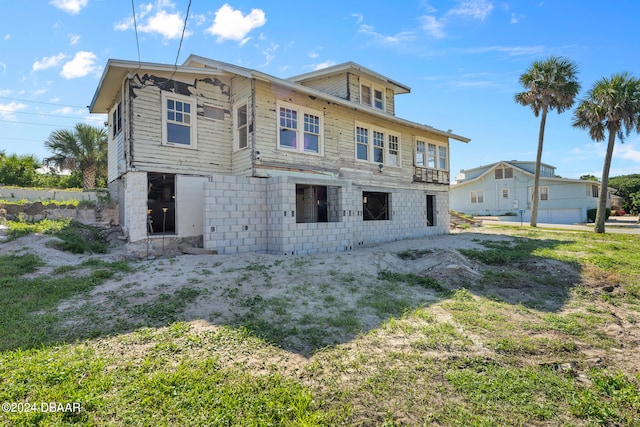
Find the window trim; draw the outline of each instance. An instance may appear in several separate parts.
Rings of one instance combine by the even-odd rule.
[[[538,190],[539,201],[546,201],[550,200],[550,190],[549,186],[540,186],[539,185]],[[533,188],[535,187],[531,186],[529,187],[528,188],[529,195],[529,199],[532,203],[534,194]],[[543,199],[543,193],[542,189],[545,189],[546,198]]]
[[[371,81],[365,80],[361,80],[359,85],[360,95],[360,104],[367,106],[380,111],[386,112],[387,101],[386,98],[386,88],[382,86],[373,84]],[[367,87],[369,91],[370,102],[368,103],[364,102],[363,95],[363,87]],[[376,106],[376,101],[377,99],[375,95],[376,90],[381,93],[381,106],[379,107]]]
[[[162,91],[161,93],[162,109],[162,139],[161,144],[166,146],[183,148],[188,149],[197,149],[197,103],[194,97],[176,94],[172,92]],[[190,145],[170,142],[167,140],[168,136],[167,125],[174,122],[168,120],[167,115],[168,110],[167,105],[168,100],[178,101],[184,103],[188,103],[190,106],[190,120],[189,124],[190,134]],[[182,126],[186,126],[183,123]]]
[[[502,188],[501,191],[501,198],[504,199],[510,199],[510,189],[508,188]]]
[[[238,106],[234,107],[233,112],[233,118],[234,140],[234,151],[244,150],[249,148],[249,116],[248,101],[242,101]],[[240,136],[239,136],[241,129],[238,125],[238,111],[244,107],[246,110],[246,122],[243,127],[245,130],[247,139],[246,140],[246,147],[240,147]]]
[[[401,141],[401,134],[382,127],[372,125],[367,123],[356,121],[354,128],[354,154],[356,162],[361,162],[373,164],[382,164],[386,167],[402,167],[401,156],[402,158]],[[389,163],[390,149],[389,138],[391,135],[397,139],[397,160],[396,164]],[[379,162],[374,160],[375,150],[380,149],[379,146],[375,145],[375,133],[382,134],[382,139],[383,161]],[[367,142],[366,144],[359,142],[358,137],[358,128],[365,129],[367,132]],[[367,146],[367,159],[360,159],[358,156],[358,145]]]
[[[322,111],[283,101],[278,100],[276,103],[276,146],[278,150],[316,156],[324,156],[324,117]],[[296,121],[296,149],[281,145],[280,138],[281,131],[280,118],[280,108],[285,108],[296,112],[297,116]],[[304,150],[304,134],[312,132],[305,132],[305,115],[314,116],[318,118],[318,125],[319,129],[318,138],[318,152]],[[292,130],[292,128],[286,128]]]
[[[414,142],[414,166],[422,168],[436,170],[449,171],[450,164],[449,161],[449,146],[426,138],[415,137]],[[444,157],[446,165],[445,169],[440,168],[440,162],[442,158],[440,154],[442,149],[445,149],[446,156]],[[435,147],[435,151],[433,153],[429,151],[430,146]],[[433,162],[433,167],[429,165],[430,158]],[[422,151],[418,150],[422,143]]]
[[[484,202],[484,190],[471,190],[470,193],[470,202],[473,204],[483,204]]]

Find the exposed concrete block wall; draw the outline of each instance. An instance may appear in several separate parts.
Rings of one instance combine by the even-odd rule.
[[[273,177],[266,179],[215,175],[205,185],[204,210],[204,248],[216,250],[220,253],[261,252],[302,255],[350,250],[360,245],[447,233],[449,229],[448,192],[429,192],[419,189],[389,189],[358,186],[349,181],[330,180],[284,176]],[[328,215],[333,222],[296,223],[296,184],[324,185],[332,187]],[[391,219],[382,221],[362,221],[362,191],[390,192]],[[427,226],[427,194],[434,196],[435,226]]]
[[[148,202],[147,197],[148,193],[147,184],[147,172],[128,172],[123,179],[125,203],[124,201],[125,211],[124,213],[126,220],[122,223],[128,225],[123,231],[129,235],[129,240],[133,242],[146,239],[147,237],[147,216]]]
[[[204,216],[203,239],[205,248],[216,250],[220,253],[253,252],[267,252],[268,248],[267,187],[267,180],[259,178],[233,176],[213,175],[204,185]]]

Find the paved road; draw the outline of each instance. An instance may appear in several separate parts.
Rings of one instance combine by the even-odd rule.
[[[605,224],[605,233],[631,234],[640,234],[640,225],[638,222],[638,217],[630,217],[611,217]],[[538,228],[547,228],[572,230],[593,231],[594,229],[594,224],[574,224],[570,225],[566,224],[556,224],[538,223]],[[476,217],[476,219],[480,219],[483,221],[483,225],[495,225],[524,226],[529,227],[529,222],[511,221],[503,221],[495,219],[495,217]]]

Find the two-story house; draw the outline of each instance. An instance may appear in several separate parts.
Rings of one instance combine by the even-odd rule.
[[[457,183],[451,186],[451,209],[460,212],[472,215],[514,215],[526,222],[530,222],[535,174],[535,161],[512,161],[502,161],[461,171],[460,176],[456,177]],[[540,173],[538,211],[538,222],[543,223],[569,224],[587,222],[587,210],[596,208],[600,189],[600,182],[561,178],[556,176],[555,167],[542,162]]]
[[[449,227],[449,140],[468,142],[467,138],[394,116],[396,95],[410,93],[410,87],[351,62],[286,79],[192,54],[181,66],[109,60],[90,106],[90,112],[109,114],[108,177],[110,191],[119,204],[121,224],[130,241],[138,241],[163,235],[179,239],[201,236],[203,247],[225,253],[256,251],[287,254],[300,254],[348,250],[369,243],[446,233]]]

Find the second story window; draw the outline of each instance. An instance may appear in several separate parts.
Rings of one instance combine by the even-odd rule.
[[[322,117],[320,112],[296,106],[292,104],[278,103],[278,123],[279,127],[278,138],[278,147],[284,149],[307,153],[321,154],[322,150]]]
[[[380,87],[376,87],[371,84],[367,82],[362,82],[360,86],[360,102],[365,105],[373,107],[376,109],[384,111],[385,109],[385,93],[384,89]]]
[[[400,166],[400,138],[398,134],[392,133],[386,129],[377,127],[362,123],[357,123],[355,129],[356,159],[389,166]]]
[[[416,143],[416,166],[419,166],[424,167],[425,165],[425,142],[423,141],[417,140]]]
[[[196,122],[193,113],[195,110],[195,101],[188,97],[165,92],[162,93],[163,107],[163,144],[193,148],[196,148]]]
[[[248,145],[248,131],[247,108],[246,104],[237,108],[236,113],[236,134],[237,148],[240,149],[246,148]]]

